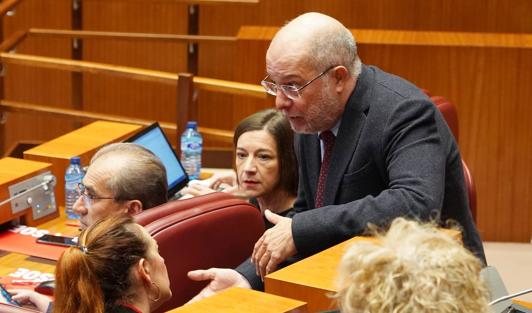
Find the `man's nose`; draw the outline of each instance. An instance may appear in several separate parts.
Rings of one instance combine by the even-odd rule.
[[[281,110],[287,110],[292,104],[292,100],[289,98],[279,89],[277,92],[275,102],[276,109]]]
[[[82,195],[81,197],[80,195],[75,202],[73,206],[73,210],[75,213],[76,214],[82,216],[80,215],[85,215],[87,212],[87,208],[85,208]]]

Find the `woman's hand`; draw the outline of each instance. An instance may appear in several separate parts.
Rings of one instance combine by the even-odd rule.
[[[188,195],[196,196],[203,195],[215,192],[217,191],[198,183],[188,183],[190,184],[179,192],[185,196]]]
[[[231,172],[217,173],[216,173],[207,180],[210,182],[208,186],[213,189],[221,191],[220,189],[224,190],[225,189],[233,187],[236,187],[237,185],[236,173],[233,171],[229,171]]]
[[[8,291],[12,294],[12,299],[22,304],[27,304],[31,303],[31,304],[35,305],[40,312],[46,312],[51,302],[51,300],[46,296],[31,290],[21,289],[13,289]]]
[[[236,175],[233,170],[232,172],[216,173],[208,179],[200,181],[196,180],[189,182],[188,186],[182,189],[180,193],[185,196],[181,199],[187,198],[191,196],[196,196],[208,194],[213,192],[220,191],[233,194],[238,191],[238,187],[236,179]]]

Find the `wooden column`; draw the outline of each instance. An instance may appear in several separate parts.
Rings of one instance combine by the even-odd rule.
[[[80,72],[72,72],[71,75],[72,90],[71,99],[71,105],[73,109],[78,110],[83,110],[83,74]],[[82,0],[72,0],[72,17],[71,26],[72,30],[83,30],[82,11]],[[81,38],[73,38],[72,40],[71,55],[72,60],[83,60],[83,43]],[[76,123],[75,128],[82,126],[77,121]]]
[[[181,133],[185,130],[187,121],[197,119],[197,105],[193,98],[194,89],[193,82],[193,75],[189,73],[179,73],[178,76],[177,101],[177,118],[176,133],[176,150],[179,155],[180,153],[180,139]]]
[[[188,29],[187,33],[190,35],[199,35],[199,4],[192,4],[188,6]],[[188,48],[187,55],[187,71],[195,75],[198,75],[198,68],[199,52],[197,43],[189,43],[187,47]]]
[[[0,106],[0,157],[4,156],[5,146],[5,139],[6,141],[5,132],[6,114]],[[0,100],[3,100],[5,95],[4,90],[5,86],[4,83],[5,71],[4,64],[0,64]],[[0,16],[0,43],[4,43],[4,16]]]

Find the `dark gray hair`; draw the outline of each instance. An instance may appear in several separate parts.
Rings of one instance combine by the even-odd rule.
[[[122,157],[126,160],[121,164],[116,164],[116,170],[106,182],[107,189],[113,194],[116,201],[139,200],[142,204],[144,209],[148,209],[167,202],[167,192],[168,188],[167,181],[166,170],[162,162],[154,153],[140,145],[132,143],[115,143],[106,146],[99,150],[92,158],[91,163],[92,165],[97,159],[118,156]]]

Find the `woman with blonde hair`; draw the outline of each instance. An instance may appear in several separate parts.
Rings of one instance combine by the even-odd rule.
[[[170,285],[164,259],[159,255],[157,244],[144,228],[134,223],[131,217],[115,217],[101,220],[89,227],[80,234],[78,247],[72,247],[65,251],[59,260],[56,269],[56,286],[53,313],[150,313],[171,297]]]
[[[449,235],[429,224],[423,225],[416,222],[399,218],[394,221],[386,234],[375,233],[377,241],[360,241],[351,246],[341,260],[337,282],[338,291],[335,297],[342,313],[369,312],[373,313],[392,312],[396,313],[417,312],[432,312],[436,313],[459,312],[488,312],[489,294],[480,276],[481,265],[480,260]]]

